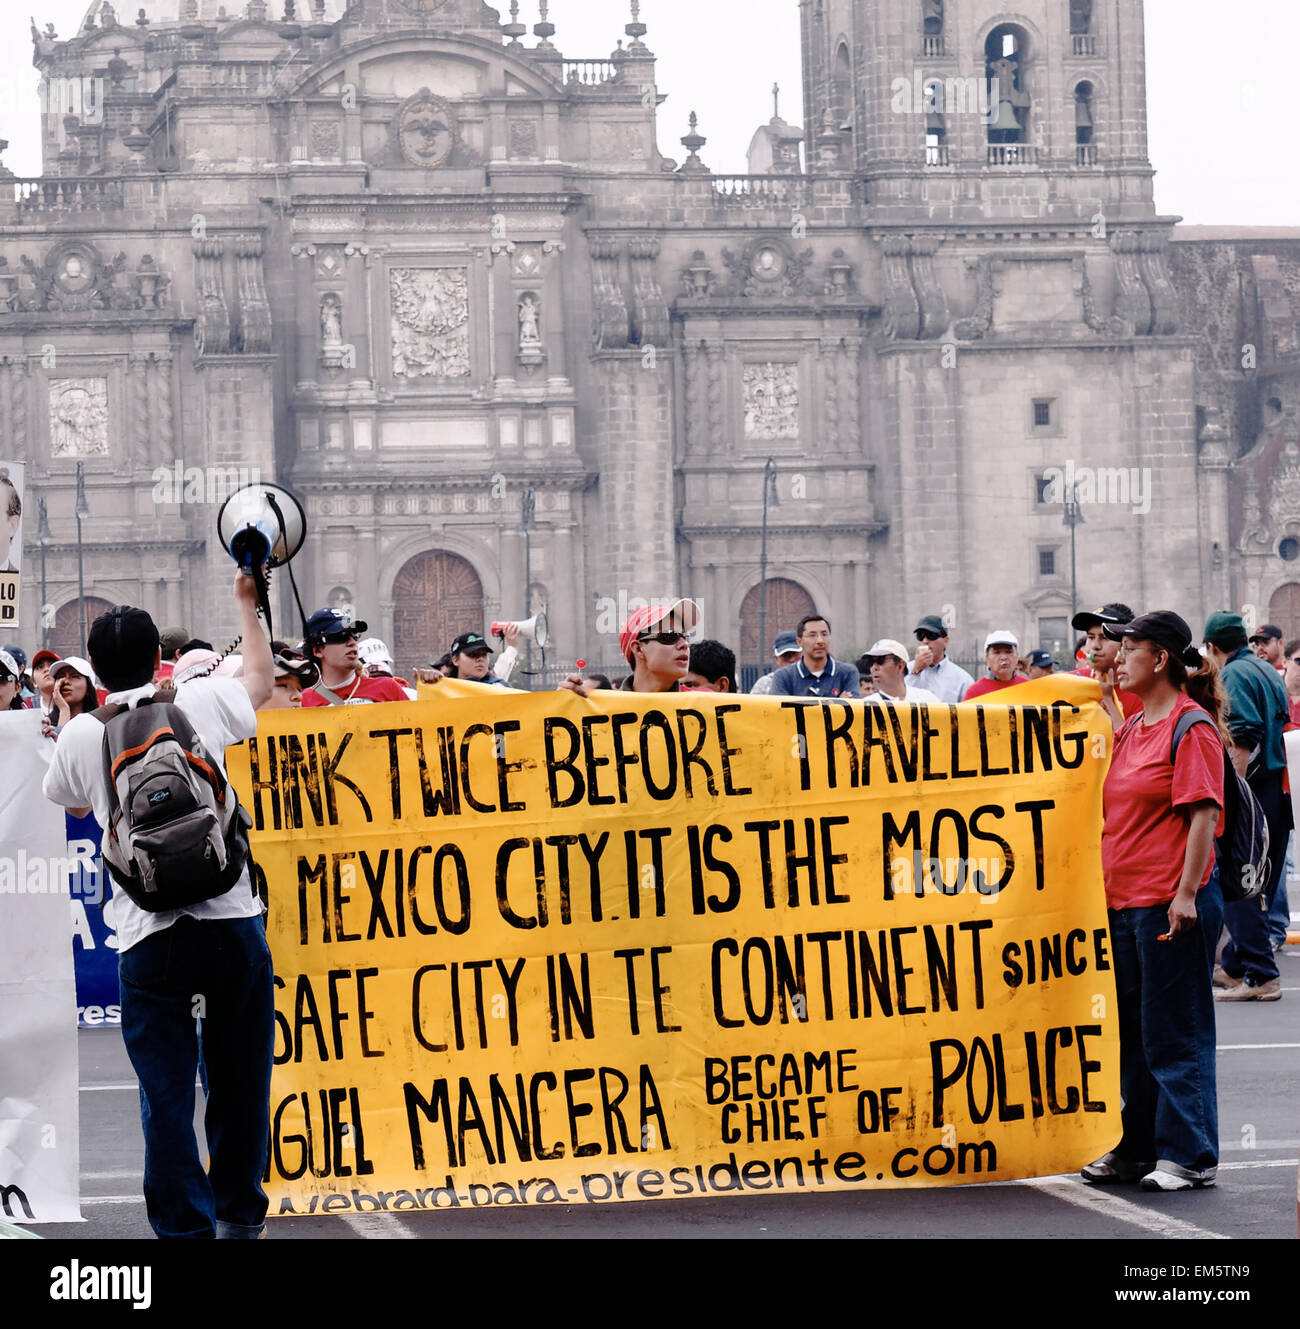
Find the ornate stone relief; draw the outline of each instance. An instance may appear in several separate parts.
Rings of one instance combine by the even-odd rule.
[[[55,459],[76,459],[109,456],[108,423],[108,381],[106,377],[84,377],[52,380],[49,385],[50,454]]]
[[[1151,335],[1172,335],[1178,330],[1177,294],[1170,280],[1167,267],[1168,235],[1149,232],[1140,235],[1139,254],[1139,268],[1151,298],[1153,313]]]
[[[619,274],[621,250],[616,237],[592,234],[589,238],[589,247],[592,260],[593,280],[594,333],[596,346],[603,349],[618,349],[627,347],[630,333],[628,312],[621,288]]]
[[[221,268],[224,246],[222,241],[214,238],[194,239],[192,246],[196,268],[196,289],[198,312],[194,328],[195,347],[199,355],[222,354],[230,351],[231,321],[224,293]]]
[[[1115,234],[1111,245],[1114,261],[1117,286],[1115,315],[1126,336],[1145,336],[1151,333],[1153,321],[1153,307],[1151,295],[1143,281],[1140,266],[1140,236],[1133,232]]]
[[[470,375],[468,269],[461,267],[434,268],[392,268],[389,274],[393,374],[405,378],[456,378]]]
[[[102,262],[98,250],[90,242],[69,240],[53,246],[39,268],[25,254],[20,256],[21,265],[32,281],[34,289],[25,299],[17,301],[28,312],[77,312],[93,310],[128,310],[140,307],[137,293],[118,285],[117,278],[126,265],[126,254],[120,253],[109,263]]]
[[[627,240],[633,279],[634,307],[634,322],[641,345],[667,346],[670,335],[670,315],[657,274],[656,263],[660,253],[660,240],[653,236],[632,236]]]
[[[241,331],[241,349],[247,353],[266,354],[272,350],[272,318],[263,278],[263,241],[260,233],[236,236],[233,243],[236,259]]]
[[[774,298],[811,295],[812,291],[806,270],[813,257],[813,251],[810,247],[797,254],[783,238],[763,238],[750,242],[739,255],[724,247],[721,256],[731,275],[723,295],[761,298]]]
[[[512,119],[509,123],[508,132],[508,152],[511,159],[519,159],[534,160],[540,157],[538,125],[536,121]]]
[[[958,320],[954,325],[954,333],[960,340],[978,340],[984,337],[991,328],[994,296],[993,260],[986,256],[964,258],[965,269],[974,276],[976,284],[976,300],[974,309],[970,317]]]
[[[938,339],[947,330],[950,320],[946,294],[935,273],[933,260],[941,243],[936,237],[918,237],[911,242],[911,267],[921,315],[921,323],[918,335],[923,339]]]
[[[399,108],[394,122],[397,141],[402,158],[410,165],[434,170],[448,161],[456,144],[455,122],[448,105],[444,100],[433,95],[428,88],[423,88]]]
[[[769,441],[799,439],[799,369],[797,364],[768,362],[744,365],[744,433],[747,440]]]
[[[887,337],[897,340],[912,340],[918,336],[921,324],[921,308],[911,277],[909,266],[910,242],[906,237],[893,236],[883,239],[881,248],[884,261],[885,295],[884,299],[883,328]]]

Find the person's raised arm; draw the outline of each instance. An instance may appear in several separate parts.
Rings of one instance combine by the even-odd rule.
[[[243,672],[237,680],[245,689],[255,711],[271,698],[274,688],[274,661],[269,642],[258,619],[258,587],[256,577],[241,572],[236,576],[235,597],[238,606],[242,643]]]

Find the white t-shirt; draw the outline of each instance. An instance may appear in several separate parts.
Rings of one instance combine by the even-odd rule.
[[[878,691],[868,695],[863,699],[870,702],[886,702],[896,704],[906,704],[914,702],[941,705],[940,699],[935,695],[924,688],[907,686],[905,698],[896,698],[882,691]]]
[[[107,828],[110,812],[110,796],[104,769],[103,750],[104,724],[89,713],[74,716],[60,734],[42,789],[48,800],[65,807],[91,807],[101,828]],[[227,746],[256,735],[257,719],[246,689],[235,679],[208,676],[185,683],[176,690],[174,703],[185,715],[208,753],[224,773],[224,756]],[[260,901],[253,891],[247,865],[232,889],[210,900],[169,911],[151,912],[142,909],[114,885],[113,894],[119,954],[147,937],[168,927],[183,915],[205,920],[257,917],[262,913]],[[153,683],[108,696],[107,702],[134,706],[155,692]]]

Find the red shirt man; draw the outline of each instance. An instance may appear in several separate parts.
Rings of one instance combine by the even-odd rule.
[[[1018,638],[1008,630],[997,630],[988,634],[985,644],[986,663],[991,676],[976,680],[965,692],[962,702],[970,702],[988,694],[1028,682],[1027,677],[1017,671],[1019,652]]]
[[[358,638],[367,631],[365,622],[353,623],[332,609],[320,609],[307,622],[307,648],[320,668],[320,678],[315,686],[304,690],[301,699],[302,707],[317,707],[329,705],[355,705],[409,700],[405,690],[390,677],[366,678],[358,669]]]

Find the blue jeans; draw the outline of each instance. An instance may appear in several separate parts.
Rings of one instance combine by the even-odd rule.
[[[1290,926],[1290,909],[1287,888],[1288,879],[1293,875],[1295,835],[1293,830],[1289,837],[1283,873],[1275,895],[1273,905],[1267,917],[1268,936],[1270,944],[1275,951],[1285,945]]]
[[[1282,772],[1274,772],[1254,777],[1251,787],[1262,807],[1270,834],[1269,878],[1261,897],[1251,900],[1231,902],[1225,906],[1225,919],[1231,939],[1222,952],[1222,967],[1228,976],[1235,979],[1244,978],[1254,987],[1280,977],[1269,936],[1269,914],[1273,907],[1278,889],[1283,883],[1286,857],[1285,850],[1291,830],[1291,812],[1289,799],[1282,790]]]
[[[268,1205],[261,1183],[267,1159],[274,1021],[272,965],[261,919],[199,920],[183,916],[169,927],[144,939],[119,957],[122,1033],[139,1085],[145,1149],[144,1192],[149,1220],[158,1238],[258,1238]],[[194,1127],[195,1079],[199,1059],[198,1012],[207,1085],[205,1125],[211,1163],[206,1174],[200,1161]]]
[[[1199,893],[1197,925],[1170,941],[1157,940],[1169,931],[1167,905],[1109,911],[1118,1000],[1123,1136],[1115,1152],[1130,1163],[1156,1163],[1196,1173],[1218,1165],[1218,1138],[1215,1011],[1212,983],[1213,954],[1222,924],[1223,905],[1216,879]]]

